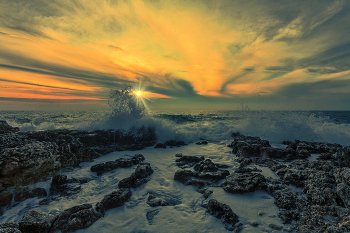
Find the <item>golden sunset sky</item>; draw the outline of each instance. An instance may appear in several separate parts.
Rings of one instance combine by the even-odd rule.
[[[283,110],[350,110],[350,1],[334,0],[295,0],[291,1],[277,0],[128,0],[0,0],[0,110],[13,109],[44,109],[52,105],[60,109],[94,109],[106,105],[110,89],[118,89],[130,85],[143,90],[155,109],[262,109]]]

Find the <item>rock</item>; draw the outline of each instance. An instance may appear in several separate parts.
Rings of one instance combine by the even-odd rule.
[[[204,145],[208,144],[208,141],[204,140],[200,141],[195,143],[198,145]]]
[[[341,203],[346,207],[350,207],[350,186],[346,184],[342,183],[338,183],[340,184],[337,184],[337,188],[336,192],[338,196],[341,200]]]
[[[120,190],[114,191],[103,198],[102,201],[96,204],[96,211],[103,213],[108,210],[114,208],[122,206],[131,196],[132,194],[131,190],[126,188],[121,188]]]
[[[204,160],[204,157],[202,156],[182,156],[177,159],[176,160],[176,165],[178,166],[182,166],[186,165],[193,166],[197,163]]]
[[[281,210],[278,214],[278,216],[282,221],[285,224],[289,224],[293,221],[298,221],[300,218],[300,212],[296,210]]]
[[[19,131],[19,128],[17,127],[13,127],[9,125],[6,121],[2,121],[1,119],[0,124],[0,134],[15,133]]]
[[[135,172],[131,174],[131,176],[120,181],[118,185],[119,188],[135,188],[143,184],[148,182],[151,179],[147,178],[153,173],[153,169],[151,167],[149,163],[140,163],[135,170]]]
[[[136,155],[129,157],[131,158],[121,158],[114,160],[116,161],[111,161],[99,164],[93,165],[90,170],[97,173],[97,175],[100,175],[106,172],[119,168],[126,168],[131,167],[142,162],[145,159],[143,155],[141,154],[134,154]]]
[[[188,185],[190,181],[193,176],[193,172],[189,170],[180,170],[176,171],[174,176],[174,180],[176,180],[180,182],[185,185]]]
[[[350,168],[348,167],[342,167],[344,168],[339,168],[334,170],[334,176],[337,183],[343,183],[349,185],[350,185]]]
[[[150,194],[148,198],[147,204],[153,207],[162,206],[167,206],[170,204],[167,201],[163,200],[160,198],[155,197],[154,195]]]
[[[246,173],[240,174],[234,173],[226,177],[226,180],[223,185],[223,189],[227,192],[232,193],[239,193],[241,194],[249,192],[253,192],[257,190],[267,190],[267,186],[265,177],[262,174],[258,173]]]
[[[50,190],[50,195],[55,195],[70,196],[75,194],[81,191],[81,184],[79,180],[73,179],[68,179],[66,175],[63,175],[59,174],[55,176],[54,176],[51,183]]]
[[[81,205],[75,206],[64,211],[59,214],[56,219],[50,231],[50,233],[61,231],[64,233],[86,228],[90,226],[99,219],[103,217],[103,214],[93,209],[91,204],[85,204]]]
[[[178,147],[187,145],[184,141],[180,140],[179,141],[173,140],[169,140],[165,142],[165,144],[166,146],[175,147],[175,146]]]
[[[269,227],[275,230],[282,230],[283,228],[283,226],[275,225],[277,224],[270,224],[272,223],[268,224]]]
[[[40,180],[55,172],[61,168],[61,164],[58,160],[58,148],[56,144],[51,142],[33,142],[33,143],[18,147],[14,148],[7,148],[2,150],[2,154],[0,158],[0,183],[1,183],[8,187],[11,186],[27,185]]]
[[[161,148],[165,149],[166,147],[167,146],[161,143],[157,143],[159,144],[156,144],[154,148]]]
[[[15,192],[14,201],[19,202],[23,201],[30,198],[39,197],[39,198],[46,197],[47,195],[47,193],[45,189],[44,188],[30,187],[25,187],[21,189],[17,189]]]
[[[210,199],[212,200],[209,200],[207,207],[209,213],[219,219],[221,219],[224,224],[225,224],[225,228],[232,231],[237,223],[239,222],[238,216],[236,215],[228,205],[221,203],[214,199]]]
[[[258,137],[255,137],[245,136],[238,133],[234,133],[236,134],[233,134],[234,138],[234,141],[229,145],[228,146],[233,148],[232,153],[236,154],[238,157],[242,157],[246,158],[249,157],[260,156],[260,149],[264,147],[271,147],[268,141],[266,140],[262,140]]]
[[[17,223],[4,223],[0,224],[0,233],[21,233],[19,224]]]
[[[11,203],[13,198],[13,193],[10,191],[7,190],[0,192],[0,207],[5,206]]]
[[[308,178],[305,182],[304,184],[304,188],[303,192],[305,193],[308,200],[312,203],[316,205],[336,205],[336,198],[337,196],[335,190],[335,181],[333,176],[326,172],[322,171],[314,171],[316,172],[311,173]]]
[[[20,223],[19,222],[20,229],[22,233],[34,233],[32,232],[41,233],[48,233],[53,224],[55,220],[56,216],[51,214],[46,213],[36,210],[31,210],[27,212],[26,212],[23,217]]]
[[[292,191],[288,189],[284,189],[284,190],[276,192],[275,193],[274,195],[275,201],[274,200],[275,205],[281,208],[288,210],[294,209],[298,206],[296,206],[296,201],[297,193]]]

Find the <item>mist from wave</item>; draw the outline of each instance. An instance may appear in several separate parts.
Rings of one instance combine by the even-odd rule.
[[[245,135],[257,136],[275,143],[294,140],[317,141],[338,143],[344,145],[350,145],[350,112],[342,111],[220,111],[182,111],[152,112],[143,101],[134,94],[134,90],[130,87],[118,90],[111,90],[110,96],[109,107],[102,111],[60,112],[16,111],[0,111],[1,118],[14,127],[19,127],[21,131],[47,130],[54,129],[72,129],[85,130],[110,129],[126,131],[143,127],[149,127],[153,128],[159,141],[163,142],[171,139],[193,142],[202,138],[216,142],[231,139],[232,132],[239,132]]]

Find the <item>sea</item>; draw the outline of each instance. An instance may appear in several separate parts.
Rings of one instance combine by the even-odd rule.
[[[21,221],[25,212],[33,209],[55,214],[74,206],[87,203],[94,205],[106,195],[117,189],[120,180],[131,175],[135,168],[120,168],[99,176],[89,170],[92,165],[121,158],[127,155],[143,154],[146,162],[150,163],[154,171],[149,182],[132,190],[133,194],[129,200],[123,206],[106,211],[105,216],[88,228],[75,231],[81,233],[104,232],[102,233],[130,232],[227,232],[222,222],[207,212],[205,206],[210,199],[215,199],[230,206],[242,224],[242,232],[275,232],[270,226],[274,224],[287,229],[289,225],[283,225],[281,221],[277,216],[279,209],[274,204],[274,198],[264,191],[258,191],[246,194],[228,194],[219,185],[208,188],[213,192],[207,200],[192,186],[186,186],[174,180],[174,173],[180,169],[175,162],[176,154],[202,156],[210,159],[215,163],[226,164],[231,174],[239,165],[235,160],[235,156],[227,145],[233,140],[232,133],[239,132],[244,135],[255,136],[268,140],[273,147],[283,147],[282,141],[292,141],[296,139],[315,142],[329,142],[350,145],[350,111],[255,111],[251,110],[219,111],[158,111],[127,109],[115,110],[65,112],[53,111],[49,112],[41,111],[0,111],[0,120],[6,120],[11,126],[19,127],[20,131],[28,131],[62,129],[94,130],[99,129],[116,129],[127,130],[131,127],[147,126],[154,127],[159,142],[164,142],[171,139],[187,141],[187,146],[162,149],[152,147],[148,147],[140,151],[128,151],[114,152],[88,162],[81,163],[79,167],[75,167],[62,169],[59,173],[65,174],[70,178],[87,178],[92,180],[81,186],[81,190],[78,194],[68,197],[62,197],[52,202],[48,205],[40,205],[41,198],[31,198],[19,203],[14,202],[4,209],[4,213],[0,217],[0,223]],[[147,200],[150,193],[169,202],[169,206],[152,207],[147,204]],[[265,177],[278,178],[274,172],[264,167],[259,167]],[[48,191],[50,187],[50,179],[30,185],[44,188]],[[197,145],[196,142],[204,139],[209,142],[205,145]],[[301,188],[291,187],[296,191],[303,192]]]

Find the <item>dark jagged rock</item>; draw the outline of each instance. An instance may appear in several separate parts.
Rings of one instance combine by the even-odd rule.
[[[267,190],[267,186],[265,177],[262,174],[258,173],[244,173],[242,174],[234,173],[226,177],[226,180],[223,185],[223,189],[227,192],[232,193],[239,193],[241,194],[258,190]]]
[[[332,143],[314,142],[310,142],[295,140],[294,142],[290,143],[287,147],[287,148],[291,148],[297,151],[303,150],[307,150],[310,153],[318,153],[316,154],[331,152],[335,152],[340,149],[342,149],[342,147],[340,144]]]
[[[19,128],[17,127],[13,127],[9,125],[8,124],[6,121],[2,121],[1,119],[0,124],[0,134],[15,133],[19,131]]]
[[[46,213],[36,210],[29,210],[31,211],[26,212],[23,217],[20,223],[19,222],[20,229],[22,233],[31,233],[35,232],[38,233],[48,233],[54,222],[56,218],[56,216],[51,214]]]
[[[111,161],[99,164],[94,165],[91,167],[91,171],[97,173],[97,175],[100,175],[106,172],[108,172],[118,168],[126,168],[131,167],[141,162],[145,159],[143,155],[141,154],[134,154],[136,155],[129,157],[131,158],[119,158],[114,161]]]
[[[282,220],[284,224],[289,224],[293,221],[298,221],[300,218],[300,212],[297,210],[282,210],[278,213],[278,217]]]
[[[108,210],[114,208],[122,206],[131,196],[132,194],[131,190],[126,188],[122,188],[115,191],[105,196],[100,202],[96,204],[96,211],[103,213]]]
[[[338,184],[337,185],[336,194],[338,195],[340,203],[338,203],[346,207],[350,207],[350,186],[344,183],[340,183]]]
[[[179,170],[177,171],[176,171],[174,176],[174,180],[176,180],[180,182],[185,185],[189,185],[190,183],[190,181],[193,176],[193,172],[189,170]]]
[[[47,195],[47,193],[45,189],[44,188],[30,187],[23,187],[25,188],[17,189],[15,191],[14,201],[18,202],[23,201],[30,198],[39,197],[39,198],[46,197]]]
[[[165,149],[166,147],[167,146],[161,143],[159,143],[155,145],[155,148],[161,148]]]
[[[207,145],[208,143],[208,141],[207,140],[203,140],[195,143],[198,145]]]
[[[168,202],[160,198],[153,196],[155,195],[150,194],[148,198],[147,204],[153,207],[162,206],[168,206],[169,204]]]
[[[312,173],[311,173],[305,183],[303,192],[305,193],[307,198],[310,203],[317,205],[336,205],[336,201],[337,197],[335,189],[335,181],[333,176],[326,172],[322,171],[316,171]]]
[[[52,178],[52,180],[50,188],[50,195],[57,195],[68,196],[73,195],[81,191],[81,184],[86,182],[85,178],[81,180],[72,178],[73,179],[68,179],[66,175],[58,174]]]
[[[236,154],[239,157],[249,157],[260,156],[260,149],[264,147],[271,147],[268,141],[267,140],[263,140],[258,137],[254,137],[246,136],[236,133],[232,135],[234,137],[234,141],[229,145],[228,146],[233,148],[232,153]]]
[[[204,157],[202,156],[186,156],[182,155],[177,157],[179,158],[177,159],[176,160],[176,165],[179,166],[183,166],[187,165],[191,167],[192,166],[193,166],[197,163],[204,160]]]
[[[288,189],[283,189],[285,190],[278,191],[274,193],[275,202],[274,200],[275,205],[279,207],[287,210],[296,209],[297,205],[297,193],[292,191]]]
[[[99,219],[103,217],[102,213],[98,212],[94,209],[93,208],[91,204],[85,204],[81,205],[75,206],[66,210],[62,212],[57,216],[55,221],[51,229],[50,228],[50,233],[54,233],[60,231],[63,233],[74,231],[86,228],[90,226]]]
[[[135,172],[131,174],[131,176],[120,181],[118,185],[119,188],[135,188],[140,186],[145,183],[146,183],[151,179],[147,178],[154,172],[149,163],[140,163],[135,170]]]
[[[171,147],[178,147],[187,145],[184,141],[180,140],[179,141],[173,140],[169,140],[165,142],[165,145]]]
[[[221,203],[214,199],[210,199],[212,200],[209,200],[207,207],[209,213],[217,218],[223,220],[221,221],[225,224],[225,228],[230,231],[233,231],[235,227],[235,226],[239,221],[238,216],[232,211],[231,207],[223,203]]]
[[[19,224],[17,223],[4,223],[0,224],[0,233],[21,233]]]
[[[94,159],[108,153],[118,150],[131,150],[142,149],[147,146],[155,145],[156,139],[155,129],[146,127],[134,128],[126,132],[111,130],[82,131],[76,130],[52,130],[28,132],[18,132],[14,130],[3,121],[0,127],[12,132],[3,134],[0,138],[0,182],[7,188],[13,186],[27,185],[47,178],[53,175],[62,168]],[[180,145],[182,143],[176,142]]]
[[[11,203],[13,198],[13,194],[12,192],[8,190],[3,190],[5,191],[0,192],[0,207],[5,206]]]

